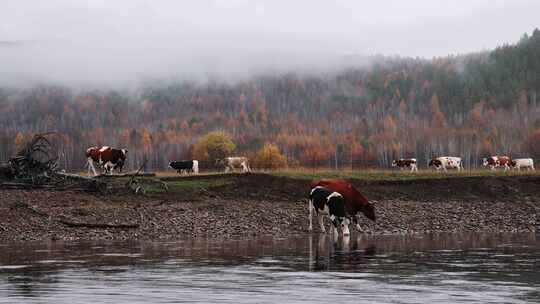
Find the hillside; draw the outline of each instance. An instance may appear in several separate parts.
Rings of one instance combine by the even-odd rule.
[[[83,168],[85,148],[94,145],[108,145],[126,147],[130,150],[129,167],[135,167],[146,155],[150,160],[149,169],[163,169],[170,159],[190,158],[190,148],[199,137],[214,129],[222,129],[231,134],[237,145],[237,154],[250,154],[266,142],[276,143],[292,164],[307,166],[331,166],[337,162],[340,167],[388,166],[392,158],[415,156],[422,165],[431,155],[448,154],[463,156],[466,166],[477,167],[482,156],[497,153],[507,153],[516,156],[540,157],[540,107],[538,103],[540,87],[540,32],[537,28],[531,35],[525,35],[515,44],[503,46],[488,52],[426,60],[422,59],[377,57],[369,67],[349,69],[327,74],[301,74],[263,75],[238,83],[194,83],[154,82],[133,91],[74,90],[66,87],[47,85],[26,89],[0,88],[0,160],[6,160],[23,141],[34,133],[55,130],[63,136],[59,139],[61,163],[70,171]]]

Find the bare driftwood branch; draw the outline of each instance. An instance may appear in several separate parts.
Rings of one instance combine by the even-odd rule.
[[[91,223],[77,222],[61,219],[57,219],[56,221],[69,227],[74,227],[93,228],[110,229],[108,228],[121,229],[134,229],[139,228],[140,224],[118,224],[96,223]]]
[[[99,175],[95,177],[91,177],[61,172],[58,170],[57,157],[50,140],[46,137],[57,133],[49,132],[50,133],[37,134],[7,162],[0,163],[0,189],[42,189],[65,190],[78,190],[105,193],[123,193],[132,192],[138,194],[146,194],[146,189],[144,185],[147,182],[158,183],[166,190],[168,190],[167,184],[162,181],[151,179],[136,179],[139,177],[155,177],[155,173],[147,173],[141,172],[146,165],[148,160],[146,158],[136,172],[113,175]],[[114,179],[124,177],[130,178],[127,182],[122,181],[116,182]]]
[[[97,179],[104,178],[112,178],[131,177],[154,177],[157,175],[154,173],[125,173],[121,174],[116,174],[112,175],[102,174],[92,177]]]
[[[57,187],[50,185],[44,185],[27,183],[7,182],[3,182],[1,183],[0,184],[0,189],[19,189],[23,190],[38,189],[52,189]]]

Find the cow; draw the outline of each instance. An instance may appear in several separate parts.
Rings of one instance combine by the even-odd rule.
[[[332,223],[331,230],[337,239],[338,234],[337,230],[340,225],[344,236],[351,234],[348,227],[349,223],[349,219],[346,217],[345,206],[345,201],[342,195],[337,192],[328,189],[320,186],[316,187],[311,189],[309,199],[309,230],[312,231],[312,212],[314,210],[318,217],[320,226],[322,233],[326,232],[323,219],[325,215],[330,217]]]
[[[410,168],[410,170],[411,172],[418,171],[417,162],[416,158],[406,159],[400,158],[402,159],[394,160],[393,159],[392,166],[393,167],[397,167],[401,170],[405,169],[406,168]]]
[[[191,173],[198,174],[199,172],[199,162],[196,160],[184,160],[182,161],[173,161],[169,162],[169,167],[177,171],[179,174],[186,173],[186,174]]]
[[[430,167],[432,167],[437,170],[437,171],[442,170],[447,173],[447,169],[456,169],[459,171],[463,170],[462,163],[462,159],[459,157],[452,157],[446,156],[444,157],[439,157],[431,159],[428,165]]]
[[[490,170],[495,170],[495,168],[499,167],[503,167],[505,172],[506,171],[510,169],[509,163],[510,165],[511,159],[511,158],[507,156],[492,156],[487,158],[483,158],[483,166],[488,168],[489,166]]]
[[[92,170],[95,176],[97,173],[94,164],[98,164],[107,173],[112,174],[114,169],[118,168],[121,173],[127,157],[128,149],[117,149],[106,146],[100,148],[96,147],[91,147],[86,150],[86,155],[88,162],[89,171]]]
[[[373,204],[368,201],[360,192],[349,183],[343,180],[335,179],[322,179],[320,180],[315,180],[311,182],[311,188],[321,186],[341,194],[345,200],[345,210],[348,218],[355,224],[357,229],[361,230],[359,223],[360,213],[364,214],[369,219],[375,222],[376,220],[375,208]]]
[[[243,172],[249,172],[252,170],[249,166],[248,159],[245,157],[227,157],[223,159],[216,162],[218,163],[216,164],[220,165],[225,168],[225,172],[233,171],[233,173],[235,169],[240,169],[242,173]]]
[[[535,170],[534,166],[534,162],[532,158],[517,158],[519,159],[514,159],[509,162],[509,166],[510,166],[515,169],[517,168],[519,172],[521,169],[522,168],[527,168],[527,170]]]

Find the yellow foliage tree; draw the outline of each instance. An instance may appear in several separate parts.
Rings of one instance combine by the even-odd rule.
[[[266,143],[256,154],[253,163],[255,167],[265,169],[277,169],[286,166],[286,158],[281,153],[278,147],[274,144]]]
[[[235,150],[236,146],[233,142],[230,136],[226,133],[222,131],[214,131],[202,137],[197,141],[193,147],[193,158],[202,161],[211,161],[220,160],[231,155],[231,153]]]
[[[21,151],[25,146],[26,142],[25,137],[21,132],[18,132],[15,138],[15,144],[17,151]]]

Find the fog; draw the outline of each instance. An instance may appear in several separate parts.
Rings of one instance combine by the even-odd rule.
[[[213,80],[234,81],[256,74],[289,71],[330,71],[344,67],[365,65],[368,57],[375,54],[407,56],[427,58],[487,50],[503,44],[517,41],[524,34],[539,26],[537,13],[540,9],[540,0],[480,0],[458,1],[418,0],[407,1],[395,0],[368,1],[340,0],[327,1],[307,0],[200,0],[194,1],[91,0],[83,1],[61,0],[36,1],[26,0],[2,0],[0,15],[0,86],[29,86],[41,83],[49,83],[72,86],[131,87],[149,79],[180,80]]]

